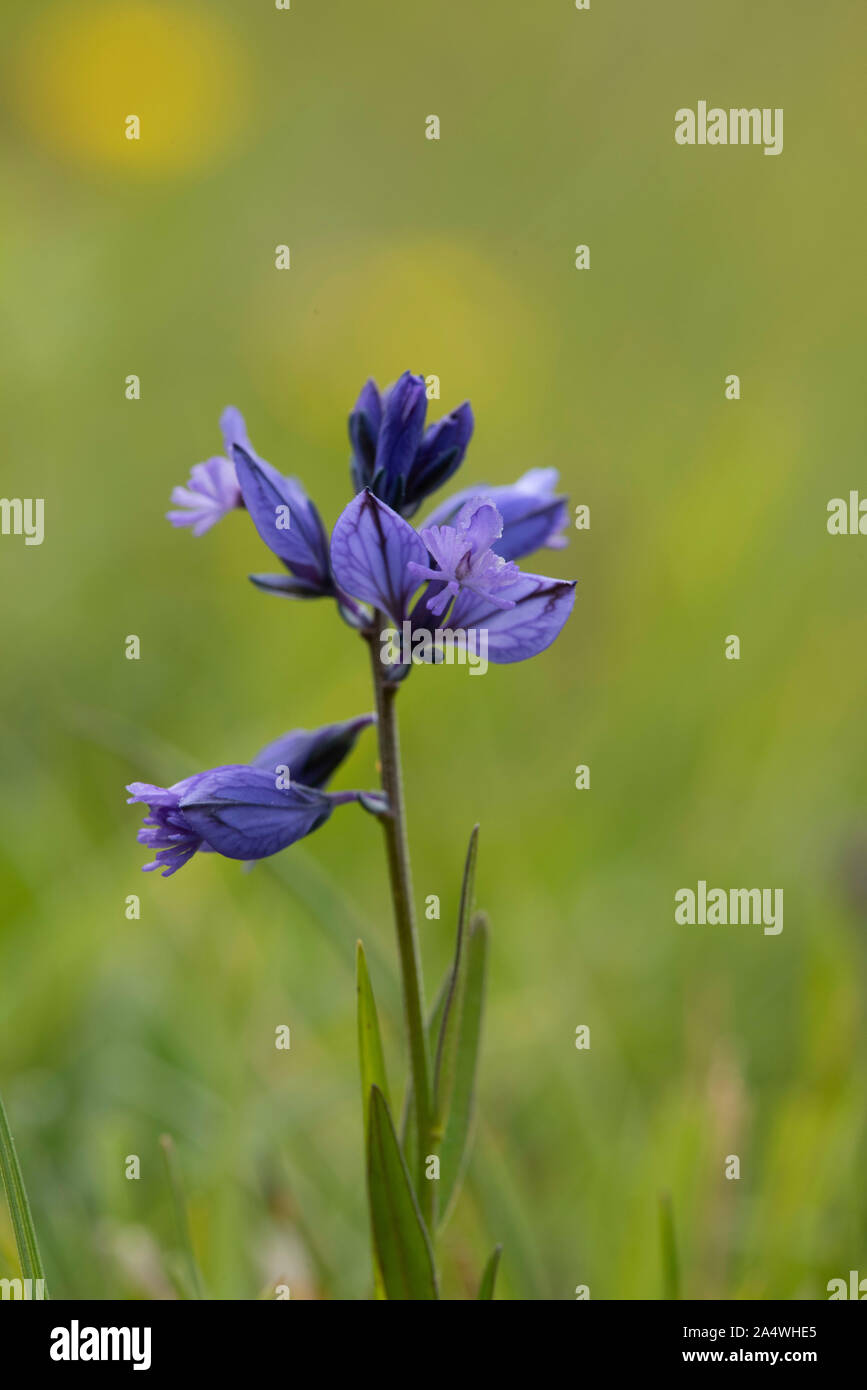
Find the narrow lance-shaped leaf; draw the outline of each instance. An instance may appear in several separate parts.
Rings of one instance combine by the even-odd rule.
[[[417,1132],[412,1082],[410,1077],[406,1088],[404,1105],[401,1119],[400,1136],[401,1147],[411,1173],[417,1171]],[[442,982],[433,1006],[430,1011],[426,1026],[430,1056],[435,1057],[439,1033],[446,1004],[449,996],[452,970],[450,966]]]
[[[453,1092],[463,1009],[463,999],[466,977],[464,958],[464,947],[474,891],[479,826],[475,825],[471,835],[464,870],[459,910],[455,953],[449,988],[438,1038],[434,1076],[434,1137],[441,1138],[444,1133]]]
[[[368,1140],[368,1186],[375,1248],[388,1300],[436,1300],[438,1296],[434,1263],[429,1237],[416,1200],[405,1161],[401,1152],[388,1106],[379,1087],[371,1086]]]
[[[439,1195],[441,1222],[446,1220],[457,1197],[468,1156],[474,1106],[477,1065],[479,1053],[484,1003],[489,935],[487,919],[481,912],[473,918],[465,948],[465,975],[462,992],[462,1005],[454,1064],[453,1082],[448,1116],[440,1148],[440,1176]]]
[[[388,1103],[388,1086],[377,1013],[362,943],[359,939],[356,950],[357,968],[358,1034],[365,1154],[368,1144],[370,1102],[371,1091],[374,1086],[378,1087]],[[385,1299],[385,1288],[378,1262],[374,1243],[373,1257],[375,1298]]]
[[[440,1041],[446,1009],[457,1019],[460,1009],[456,997],[460,984],[461,953],[472,906],[472,893],[475,887],[475,863],[477,859],[479,826],[473,826],[465,863],[459,910],[457,917],[457,936],[454,958],[428,1018],[428,1044],[435,1068],[433,1075],[433,1096],[437,1113],[440,1108],[439,1086],[440,1066]],[[415,1173],[415,1110],[412,1084],[407,1089],[400,1132],[400,1141],[411,1173]],[[441,1139],[445,1120],[435,1116],[435,1126]],[[442,1097],[444,1109],[447,1097]]]
[[[428,1042],[430,1053],[434,1060],[434,1090],[435,1108],[433,1141],[436,1147],[441,1139],[445,1124],[445,1110],[449,1097],[440,1093],[439,1084],[444,1019],[447,1009],[455,1023],[447,1044],[446,1073],[452,1075],[453,1049],[460,1014],[459,991],[462,986],[460,973],[462,952],[473,897],[479,825],[475,825],[471,834],[464,871],[459,909],[455,954],[452,964],[441,986],[427,1023]],[[401,1141],[404,1154],[411,1172],[417,1171],[417,1148],[413,1089],[411,1083],[407,1088],[401,1127]]]
[[[356,951],[357,967],[358,1039],[361,1078],[365,1144],[367,1140],[369,1121],[369,1100],[372,1086],[377,1086],[388,1104],[389,1092],[383,1051],[377,1013],[362,942],[358,939]]]
[[[34,1225],[21,1169],[2,1099],[0,1096],[0,1170],[6,1194],[23,1277],[27,1279],[43,1281],[42,1297],[48,1299],[48,1293]]]
[[[490,1256],[483,1272],[478,1295],[478,1300],[492,1300],[503,1246],[498,1244]]]

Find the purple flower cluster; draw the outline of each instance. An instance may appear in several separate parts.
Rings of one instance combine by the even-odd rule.
[[[368,380],[349,418],[350,469],[355,495],[335,524],[330,544],[319,514],[298,479],[285,477],[255,453],[238,410],[229,408],[220,419],[227,450],[235,469],[232,479],[228,458],[213,459],[195,468],[188,487],[176,489],[172,499],[189,510],[168,513],[174,525],[191,525],[197,535],[234,507],[245,506],[262,540],[284,565],[287,574],[250,576],[260,589],[294,598],[332,597],[349,623],[363,629],[374,620],[366,604],[398,625],[408,618],[420,629],[437,622],[441,630],[487,628],[490,660],[507,664],[537,655],[556,639],[574,604],[574,583],[522,572],[514,562],[539,548],[561,548],[567,515],[566,499],[556,494],[557,470],[532,469],[512,485],[468,488],[439,506],[419,532],[408,521],[424,500],[460,468],[475,424],[468,402],[426,427],[426,392],[423,378],[406,372],[384,392]]]
[[[490,661],[510,664],[539,654],[556,639],[573,607],[575,584],[521,571],[515,562],[538,548],[561,548],[567,515],[566,499],[556,493],[556,469],[532,469],[512,485],[467,488],[437,507],[419,531],[409,521],[425,500],[453,476],[464,459],[475,423],[467,402],[432,424],[426,424],[427,399],[424,378],[406,372],[384,392],[368,380],[349,418],[353,497],[337,521],[330,540],[317,510],[298,479],[284,476],[254,451],[240,412],[230,406],[219,420],[226,453],[194,466],[187,486],[174,488],[168,520],[201,535],[233,509],[246,509],[261,539],[282,564],[286,573],[250,575],[257,587],[289,598],[334,598],[346,623],[369,634],[384,620],[426,631],[485,630]],[[137,782],[130,785],[131,800],[149,806],[139,840],[157,852],[148,867],[171,875],[199,850],[213,850],[233,859],[257,859],[276,853],[319,827],[337,804],[354,800],[381,814],[381,798],[375,793],[327,793],[324,786],[372,715],[309,733],[289,733],[248,764],[221,766],[165,788]],[[273,773],[277,765],[292,768],[288,785]],[[406,675],[405,668],[389,673],[391,681]]]

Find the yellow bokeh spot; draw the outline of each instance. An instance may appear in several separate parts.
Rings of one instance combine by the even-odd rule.
[[[316,263],[307,274],[302,248],[293,259],[293,271],[277,272],[251,305],[243,330],[243,349],[276,415],[284,415],[311,437],[327,440],[336,420],[344,420],[367,376],[375,376],[382,388],[406,369],[441,378],[442,399],[430,401],[429,416],[434,420],[468,396],[477,404],[490,397],[502,401],[503,382],[520,378],[523,388],[545,354],[538,346],[546,337],[539,310],[509,277],[505,267],[482,248],[449,238],[432,238],[374,248],[351,246],[349,256],[336,258],[336,248],[318,249]]]
[[[23,125],[56,154],[80,163],[154,174],[181,172],[207,164],[225,153],[243,124],[247,110],[245,69],[236,36],[201,6],[146,2],[128,6],[116,3],[62,4],[51,8],[23,32],[16,63],[12,100]],[[140,139],[126,138],[126,121],[131,115],[140,118]]]

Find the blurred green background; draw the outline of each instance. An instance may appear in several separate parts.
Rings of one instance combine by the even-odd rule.
[[[671,1195],[687,1296],[824,1298],[827,1280],[867,1266],[864,1001],[867,982],[864,538],[827,536],[826,503],[865,483],[863,456],[864,7],[860,0],[735,0],[722,9],[690,0],[496,3],[295,0],[287,13],[268,3],[35,3],[3,16],[2,494],[46,498],[45,544],[0,538],[4,603],[0,828],[0,1082],[12,1119],[55,1297],[172,1297],[178,1244],[157,1136],[172,1133],[188,1189],[194,1238],[210,1296],[248,1298],[283,1277],[296,1297],[366,1298],[370,1286],[355,1035],[354,939],[365,938],[395,1082],[404,1057],[381,837],[373,818],[344,810],[317,836],[254,871],[200,857],[170,881],[140,873],[139,809],[124,805],[127,780],[173,781],[196,769],[244,759],[284,730],[370,709],[365,651],[328,604],[293,605],[255,592],[246,573],[278,568],[240,514],[197,542],[162,519],[171,488],[220,447],[219,410],[238,404],[262,455],[305,480],[330,527],[348,498],[346,416],[368,374],[387,384],[406,367],[442,378],[433,417],[470,397],[478,430],[460,481],[509,482],[531,466],[557,466],[572,503],[591,506],[592,528],[531,567],[578,580],[577,606],[561,640],[540,659],[471,679],[462,668],[415,671],[399,700],[417,900],[441,894],[443,919],[421,924],[430,998],[449,960],[462,859],[471,824],[482,822],[478,895],[494,931],[477,1139],[467,1187],[445,1237],[447,1293],[465,1298],[494,1240],[504,1241],[501,1298],[661,1297],[659,1192]],[[677,147],[673,112],[696,102],[785,108],[785,152]],[[785,931],[675,926],[673,893],[697,882],[785,888]],[[367,785],[377,775],[368,735],[337,785]],[[16,1266],[5,1208],[0,1218],[0,1273]],[[141,142],[122,138],[127,114],[142,117]],[[573,269],[576,244],[591,245],[590,272]],[[723,659],[726,634],[741,636],[741,661]],[[123,399],[127,374],[141,375],[141,401]],[[274,270],[276,244],[291,246],[291,271]],[[291,1052],[274,1050],[277,1024],[291,1026]],[[574,789],[576,764],[591,765],[591,790]],[[742,400],[723,399],[730,372],[741,375]],[[576,1025],[591,1026],[591,1051],[575,1051]],[[141,660],[124,659],[126,635],[141,637]],[[128,894],[141,894],[141,920],[125,920]],[[722,1176],[730,1153],[741,1156],[740,1182]],[[429,113],[442,121],[439,143],[423,138]],[[131,1153],[142,1157],[140,1182],[123,1177]]]

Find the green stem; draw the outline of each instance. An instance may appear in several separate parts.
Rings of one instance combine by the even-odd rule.
[[[382,786],[388,800],[388,810],[379,818],[384,830],[398,944],[418,1137],[418,1160],[417,1195],[424,1218],[430,1223],[433,1209],[433,1183],[425,1178],[425,1159],[430,1147],[431,1113],[428,1044],[425,1025],[421,962],[416,928],[408,842],[406,828],[398,729],[395,705],[398,685],[387,681],[380,657],[379,635],[384,619],[376,613],[373,629],[365,635],[369,644],[378,723],[378,736]]]
[[[34,1225],[21,1170],[3,1102],[0,1096],[0,1172],[6,1192],[23,1278],[42,1282],[42,1297],[48,1299],[48,1293]]]

